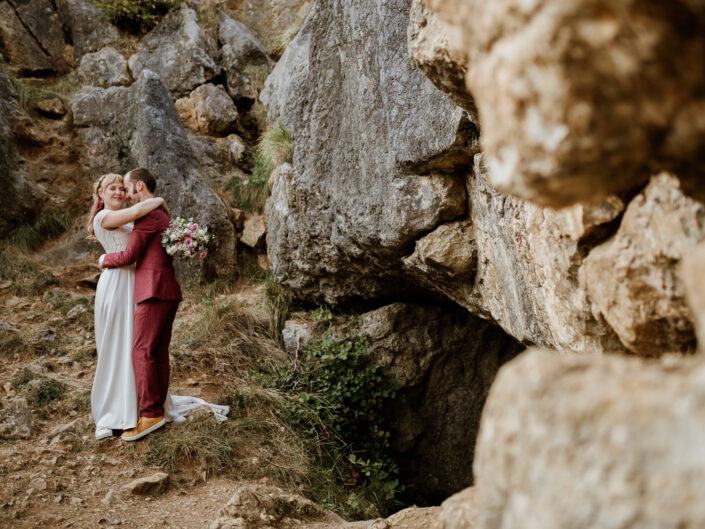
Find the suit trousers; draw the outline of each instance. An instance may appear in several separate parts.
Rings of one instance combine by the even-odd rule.
[[[159,417],[164,415],[163,407],[167,396],[169,381],[169,346],[171,338],[173,323],[179,304],[178,300],[163,300],[155,298],[150,298],[137,304],[134,317],[132,353],[133,366],[140,409],[140,416],[147,417]]]

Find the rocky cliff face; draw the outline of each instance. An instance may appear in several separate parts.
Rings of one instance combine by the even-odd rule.
[[[334,2],[315,6],[305,25],[267,81],[262,99],[269,107],[270,119],[291,128],[295,149],[293,170],[276,179],[269,204],[270,252],[276,278],[310,300],[335,303],[403,294],[415,289],[433,291],[494,322],[519,341],[580,352],[631,351],[648,355],[692,348],[694,336],[675,271],[683,251],[656,247],[648,250],[639,240],[621,233],[636,229],[630,220],[637,205],[631,206],[620,229],[621,219],[634,191],[557,211],[500,193],[492,185],[492,147],[487,148],[483,121],[483,156],[475,155],[473,100],[457,82],[464,69],[457,61],[461,55],[448,46],[442,23],[420,3],[393,2],[381,10],[347,7]],[[616,292],[595,268],[610,247],[615,254],[634,254],[651,263],[645,267],[670,275],[672,287],[642,290],[640,273],[625,271],[618,283],[640,294],[611,302],[601,290]],[[659,208],[663,197],[674,220],[679,216],[689,227],[668,234],[687,245],[703,239],[700,207],[676,189],[662,197],[650,190],[668,186],[663,177],[635,199],[647,208]],[[414,60],[465,109],[457,107],[410,66],[406,30],[411,12],[408,41]],[[380,40],[376,47],[356,39],[354,32],[362,28]],[[647,240],[664,227],[646,223],[642,234]],[[618,237],[604,247],[599,246],[619,229]],[[666,314],[674,299],[680,313]],[[647,183],[649,172],[644,168],[638,180]]]
[[[568,353],[620,353],[653,357],[694,352],[697,332],[702,336],[702,253],[692,250],[705,239],[702,195],[696,183],[702,178],[703,126],[699,117],[705,96],[701,65],[705,44],[702,34],[703,9],[698,2],[636,4],[632,2],[454,2],[398,0],[376,8],[365,3],[319,2],[267,81],[263,97],[271,119],[291,128],[295,152],[293,166],[277,174],[268,206],[270,254],[276,278],[313,302],[344,303],[429,295],[442,296],[497,325],[516,340]],[[479,509],[486,514],[484,527],[495,527],[510,512],[513,528],[528,516],[512,491],[515,474],[528,475],[526,487],[547,512],[544,522],[559,526],[559,508],[547,505],[560,494],[558,487],[541,504],[540,469],[507,468],[505,450],[515,459],[533,460],[530,444],[496,443],[509,401],[530,398],[520,381],[527,376],[518,366],[515,381],[497,383],[513,387],[517,394],[485,412],[480,436],[488,455],[476,458],[477,488],[503,483],[506,502],[492,506],[481,491]],[[553,404],[565,398],[566,416],[546,418],[538,430],[557,433],[587,420],[586,447],[611,453],[595,465],[609,467],[613,454],[599,432],[621,427],[621,421],[640,406],[624,385],[604,397],[614,407],[623,397],[629,410],[601,422],[579,410],[581,397],[557,386]],[[676,390],[678,377],[643,360],[604,360],[589,354],[575,384],[599,387],[597,379],[630,369],[668,378],[674,392],[666,400],[688,399],[689,389]],[[571,460],[565,476],[583,476],[591,461]],[[679,439],[687,442],[689,430],[663,409]],[[639,520],[655,520],[635,496],[631,508]],[[649,443],[640,446],[644,460],[661,449]],[[593,511],[599,511],[609,501],[595,495]],[[421,81],[411,62],[433,82]],[[697,508],[687,522],[697,526]],[[676,463],[664,454],[663,468]],[[540,380],[552,391],[550,375]],[[635,426],[634,443],[644,433]],[[552,357],[541,359],[550,371]],[[643,400],[653,394],[646,384]]]

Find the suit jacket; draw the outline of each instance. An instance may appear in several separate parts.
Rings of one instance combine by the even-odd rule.
[[[106,254],[101,265],[105,268],[114,268],[123,267],[136,263],[135,276],[134,302],[139,303],[150,298],[155,298],[163,300],[182,300],[182,293],[175,275],[172,258],[161,245],[162,234],[167,229],[170,219],[166,212],[161,209],[156,209],[145,216],[135,221],[133,230],[125,251]]]

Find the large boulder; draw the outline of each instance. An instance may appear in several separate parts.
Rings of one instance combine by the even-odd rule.
[[[467,175],[469,217],[465,220],[443,225],[418,240],[412,253],[403,260],[405,270],[422,286],[446,296],[472,312],[494,321],[517,340],[580,352],[625,351],[613,330],[600,318],[595,316],[585,290],[578,282],[578,269],[588,251],[612,232],[624,207],[623,202],[616,197],[590,205],[579,205],[561,210],[545,208],[496,191],[488,183],[482,155],[477,154],[472,172]]]
[[[633,529],[649,527],[664,529],[705,527],[705,452],[702,448],[705,437],[705,364],[702,359],[671,358],[663,362],[612,355],[566,355],[532,349],[501,368],[491,390],[482,417],[474,464],[480,527],[484,529],[519,529],[572,528]]]
[[[0,195],[0,235],[5,236],[16,223],[29,220],[35,208],[36,210],[32,186],[28,180],[21,159],[16,152],[13,140],[16,124],[25,118],[17,99],[17,94],[9,78],[0,69],[0,181],[3,191]]]
[[[237,128],[239,117],[237,110],[232,100],[223,88],[210,83],[200,86],[189,95],[176,101],[175,105],[183,123],[191,129],[201,134],[214,136],[225,135]]]
[[[468,58],[466,81],[478,107],[491,185],[499,189],[545,205],[562,206],[579,201],[593,200],[640,185],[654,169],[670,169],[683,176],[701,180],[705,162],[705,120],[692,118],[703,115],[705,107],[705,69],[699,67],[705,60],[705,18],[700,0],[684,1],[659,0],[645,3],[632,0],[541,0],[528,2],[521,0],[428,0],[428,4],[448,23],[458,28],[450,36],[461,40],[452,47],[463,47]]]
[[[232,98],[237,99],[245,98],[250,99],[256,99],[258,94],[255,75],[264,79],[273,66],[273,62],[270,58],[267,51],[246,26],[228,16],[223,11],[219,11],[219,29],[218,38],[221,48],[222,65],[226,75],[228,92]]]
[[[89,85],[106,88],[113,86],[125,85],[129,84],[131,80],[127,66],[127,61],[119,51],[111,47],[106,47],[97,52],[85,54],[81,60],[78,73],[84,83]]]
[[[290,129],[297,120],[298,113],[301,109],[297,106],[297,99],[309,77],[309,60],[311,37],[311,29],[317,18],[309,17],[293,41],[289,44],[278,62],[276,67],[266,79],[264,88],[260,94],[259,99],[267,107],[268,119],[271,124],[281,124]]]
[[[705,240],[705,205],[682,194],[678,180],[675,176],[664,173],[653,178],[645,190],[632,200],[627,208],[616,235],[590,252],[580,270],[581,282],[587,291],[595,312],[600,314],[615,331],[624,345],[631,351],[639,354],[656,355],[672,352],[686,352],[694,350],[695,340],[692,314],[685,301],[685,291],[678,274],[678,263],[699,242]]]
[[[45,74],[53,70],[52,65],[48,57],[34,37],[26,28],[18,16],[14,7],[9,1],[0,1],[0,48],[11,64],[23,75]]]
[[[705,352],[705,280],[705,243],[701,243],[696,248],[692,249],[683,257],[681,267],[681,272],[680,276],[683,283],[687,301],[692,313],[700,352]]]
[[[214,58],[215,51],[214,46],[198,23],[198,14],[192,9],[185,7],[171,10],[159,23],[156,27],[141,39],[136,53],[129,58],[129,66],[136,79],[144,69],[148,69],[158,74],[171,93],[177,97],[184,96],[195,88],[211,80],[218,75],[220,69]]]
[[[63,26],[67,29],[74,47],[74,56],[77,64],[86,53],[94,52],[118,40],[119,34],[116,28],[108,22],[102,12],[89,0],[55,0],[56,7]]]
[[[399,260],[416,237],[466,213],[464,184],[454,173],[455,168],[468,162],[469,129],[466,112],[454,105],[409,63],[406,40],[409,0],[390,0],[382,10],[358,0],[348,3],[321,2],[314,6],[303,29],[291,45],[295,51],[309,49],[306,68],[297,68],[296,83],[271,83],[263,99],[281,110],[283,99],[291,110],[282,124],[291,130],[294,147],[293,175],[274,181],[268,219],[270,250],[276,280],[297,289],[300,296],[334,303],[357,296],[374,297],[405,288],[399,282]],[[276,79],[288,75],[289,60],[280,61],[272,74]],[[286,87],[287,93],[274,91]],[[311,41],[299,46],[299,40]]]
[[[64,56],[66,44],[64,32],[60,18],[51,0],[26,0],[22,1],[11,1],[16,7],[17,13],[23,24],[30,32],[49,59],[58,62],[53,65],[58,67],[58,63]]]
[[[145,70],[131,87],[112,87],[108,88],[86,87],[76,94],[71,102],[75,125],[85,147],[84,162],[95,174],[118,171],[123,172],[136,167],[147,167],[158,179],[157,194],[166,198],[173,216],[192,217],[200,224],[206,224],[215,237],[204,271],[208,275],[232,276],[235,254],[235,233],[224,204],[219,197],[201,178],[199,162],[182,127],[169,92],[156,73]]]

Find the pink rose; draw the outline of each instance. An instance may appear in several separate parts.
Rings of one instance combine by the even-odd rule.
[[[186,237],[184,240],[184,244],[185,244],[190,247],[193,243],[193,239],[190,237]]]
[[[200,252],[199,256],[201,259],[205,259],[207,255],[207,252],[205,251],[201,251],[203,252]]]
[[[198,226],[197,224],[193,224],[190,230],[192,234],[198,230]]]

